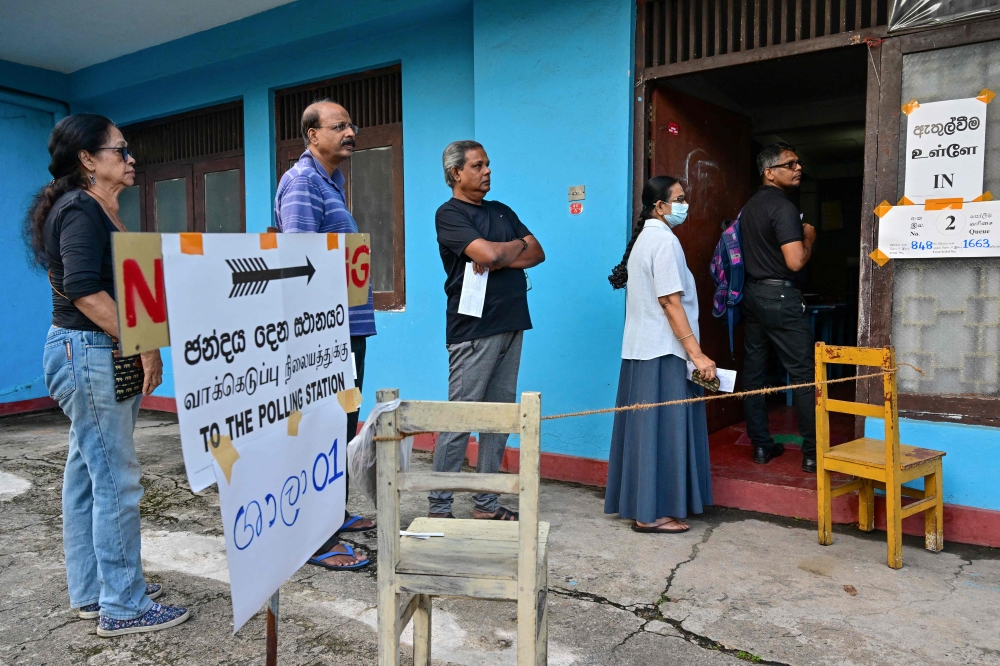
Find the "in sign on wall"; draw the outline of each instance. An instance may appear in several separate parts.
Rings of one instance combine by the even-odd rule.
[[[986,140],[986,105],[996,96],[988,89],[976,97],[925,103],[912,100],[902,107],[906,117],[906,141],[905,196],[915,204],[922,204],[928,199],[956,199],[960,201],[970,201],[982,194]]]
[[[1000,206],[983,187],[986,140],[986,108],[996,94],[984,88],[977,97],[921,104],[915,99],[902,106],[906,119],[905,194],[895,207],[885,200],[874,210],[879,219],[877,248],[869,255],[880,267],[891,259],[912,258],[946,258],[996,256],[1000,250]]]

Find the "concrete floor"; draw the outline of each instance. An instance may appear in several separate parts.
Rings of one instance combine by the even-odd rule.
[[[838,529],[833,547],[817,546],[814,524],[716,508],[693,520],[690,533],[660,537],[633,533],[626,522],[603,515],[603,490],[545,481],[541,493],[541,518],[550,521],[550,664],[1000,664],[1000,551],[951,544],[940,554],[922,550],[922,540],[906,537],[903,570],[886,568],[884,533],[862,534],[851,528]],[[231,608],[218,501],[214,488],[194,496],[186,484],[175,417],[143,412],[136,435],[146,493],[142,501],[144,564],[148,580],[165,584],[164,603],[189,606],[194,617],[185,625],[160,633],[101,640],[95,633],[96,622],[79,620],[68,607],[61,541],[60,489],[68,423],[60,413],[47,413],[0,419],[0,665],[123,664],[262,664],[264,649],[263,614],[259,614],[234,637],[231,633]],[[358,573],[336,573],[305,566],[282,588],[279,658],[281,664],[375,664],[375,566]],[[443,664],[514,664],[515,608],[509,604],[447,600],[435,603],[433,656]],[[423,498],[411,495],[404,500],[404,524],[427,509]],[[374,556],[375,537],[362,535],[352,542]],[[471,508],[466,496],[457,498],[456,513],[466,518]],[[415,454],[415,467],[429,468],[429,454]],[[352,508],[372,515],[372,508],[354,500]]]

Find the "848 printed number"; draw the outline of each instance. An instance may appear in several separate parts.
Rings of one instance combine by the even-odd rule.
[[[911,250],[929,250],[933,249],[933,241],[911,241]]]

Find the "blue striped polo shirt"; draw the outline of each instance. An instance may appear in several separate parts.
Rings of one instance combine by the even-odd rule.
[[[276,225],[282,233],[358,233],[357,223],[347,208],[343,189],[345,178],[338,168],[330,177],[307,148],[295,164],[282,177],[278,186],[275,201],[275,213]],[[376,334],[372,289],[370,284],[367,304],[349,308],[350,336],[368,337]]]

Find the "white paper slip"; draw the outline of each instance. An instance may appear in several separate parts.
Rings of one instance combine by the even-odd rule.
[[[422,539],[428,539],[432,537],[445,537],[444,533],[440,532],[426,532],[422,533],[418,532],[412,532],[401,530],[400,532],[400,536],[405,537],[410,537]]]
[[[716,373],[720,383],[719,391],[722,392],[732,393],[734,390],[737,371],[717,368]],[[687,361],[687,369],[689,377],[697,367],[691,361]]]
[[[717,375],[720,381],[720,392],[732,393],[734,390],[737,373],[735,370],[717,369]]]
[[[482,315],[489,272],[488,270],[481,274],[476,274],[473,268],[473,262],[466,263],[463,283],[458,310],[459,314],[480,318]]]

